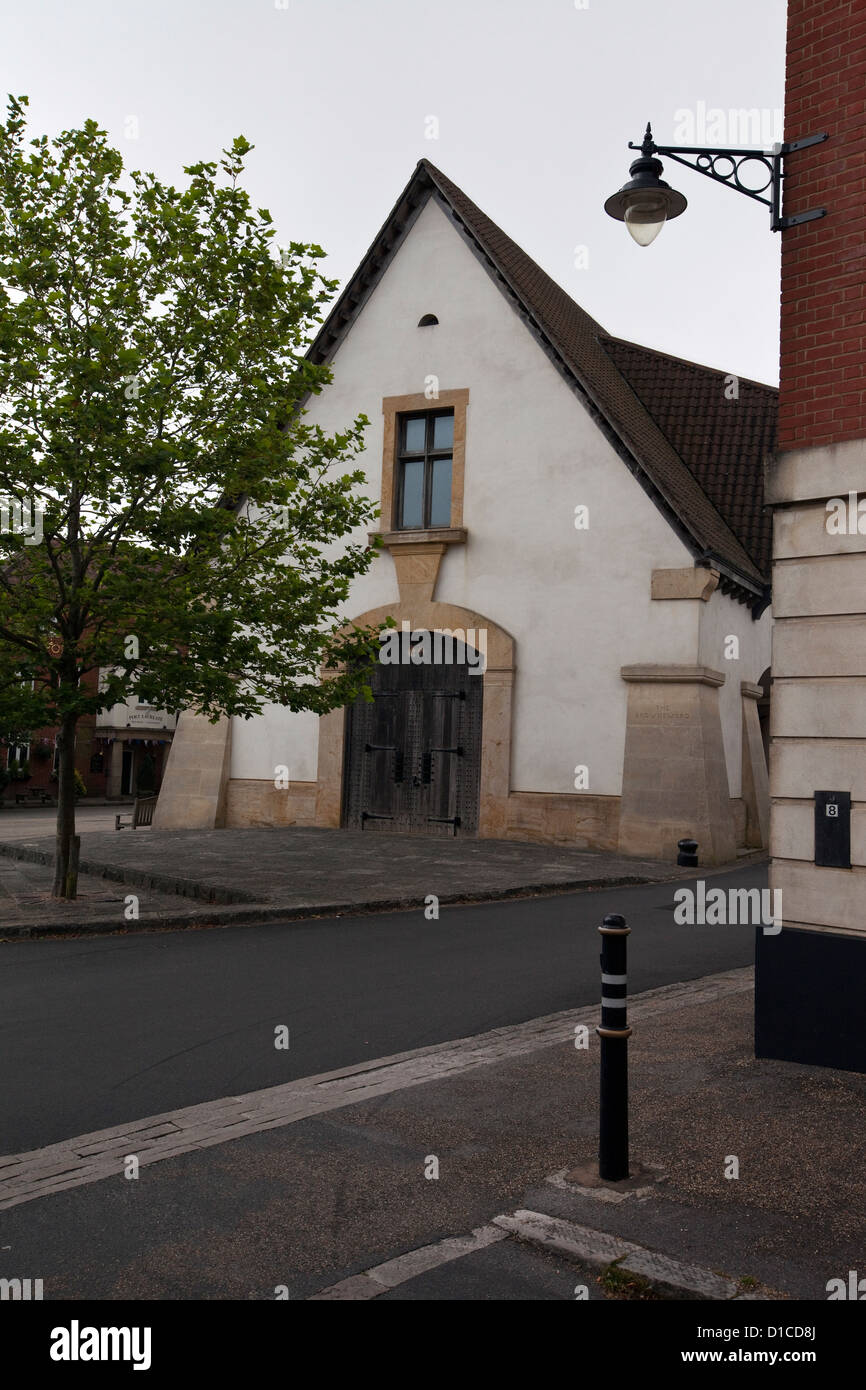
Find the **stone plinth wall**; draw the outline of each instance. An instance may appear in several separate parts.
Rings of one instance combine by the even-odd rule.
[[[222,717],[215,724],[200,716],[185,711],[180,717],[165,771],[153,820],[154,829],[210,829],[225,826],[226,792],[229,775],[231,743],[231,719]]]
[[[277,788],[272,781],[253,779],[231,779],[227,785],[226,825],[230,827],[275,826],[312,826],[316,824],[316,808],[317,786],[316,782],[290,782],[288,788]]]
[[[618,843],[620,797],[596,796],[589,794],[561,794],[526,792],[512,792],[507,801],[507,828],[505,837],[517,840],[569,845],[578,848],[617,851]]]
[[[629,684],[629,692],[618,850],[623,853],[675,859],[677,841],[688,836],[698,841],[701,864],[723,864],[736,858],[736,829],[731,807],[717,691],[726,678],[723,674],[705,667],[643,665],[624,667],[621,674]]]

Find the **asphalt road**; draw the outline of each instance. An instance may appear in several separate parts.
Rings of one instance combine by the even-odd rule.
[[[755,931],[751,926],[680,926],[673,922],[673,893],[681,882],[442,909],[439,921],[426,921],[422,910],[376,916],[71,940],[6,943],[0,956],[0,1033],[3,1061],[0,1089],[0,1153],[17,1152],[137,1118],[468,1035],[595,1001],[599,996],[598,927],[605,912],[622,911],[633,929],[629,942],[629,988],[632,993],[752,963]],[[763,887],[767,866],[752,866],[711,877],[713,887]],[[275,1048],[275,1028],[289,1028],[289,1050]]]

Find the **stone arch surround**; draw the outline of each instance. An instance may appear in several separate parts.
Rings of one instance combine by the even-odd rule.
[[[403,621],[409,622],[413,630],[482,629],[486,632],[486,664],[483,676],[484,687],[478,836],[484,838],[505,838],[508,827],[512,725],[512,702],[515,665],[515,640],[505,629],[475,611],[453,604],[429,600],[425,602],[387,604],[363,613],[352,620],[359,626],[380,626],[390,615],[399,627]],[[342,814],[346,709],[342,707],[320,717],[315,825],[325,827],[340,827]]]

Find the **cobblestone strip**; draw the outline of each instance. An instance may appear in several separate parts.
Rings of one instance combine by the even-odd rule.
[[[399,1054],[237,1096],[145,1118],[16,1155],[0,1157],[0,1211],[34,1199],[117,1175],[127,1155],[135,1155],[141,1166],[294,1122],[399,1090],[439,1079],[572,1040],[576,1023],[594,1026],[600,1010],[593,1004],[470,1037]],[[752,970],[744,969],[722,973],[685,984],[670,985],[632,997],[628,1006],[631,1025],[655,1014],[708,1002],[752,989]]]

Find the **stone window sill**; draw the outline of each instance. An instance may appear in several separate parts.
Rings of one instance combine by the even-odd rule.
[[[446,544],[465,544],[467,539],[467,529],[462,527],[445,527],[439,528],[408,530],[393,530],[370,534],[370,540],[375,535],[379,535],[386,548],[420,543],[427,544],[433,543]]]

